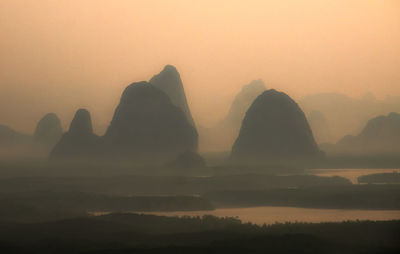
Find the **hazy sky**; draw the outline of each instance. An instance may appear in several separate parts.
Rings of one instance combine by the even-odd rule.
[[[96,129],[100,132],[107,126],[124,87],[135,81],[147,80],[160,71],[165,64],[174,64],[180,71],[194,118],[199,125],[209,125],[225,115],[234,96],[244,84],[262,77],[268,86],[284,91],[297,98],[309,93],[326,92],[339,92],[358,97],[369,90],[380,98],[389,94],[400,95],[400,0],[301,0],[245,0],[160,1],[96,0],[0,0],[0,122],[22,131],[32,132],[38,118],[48,112],[57,112],[66,128],[74,112],[81,107],[86,107],[91,111]]]

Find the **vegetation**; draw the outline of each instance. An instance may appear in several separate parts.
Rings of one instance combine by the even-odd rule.
[[[234,218],[220,218],[208,216],[190,218],[162,217],[150,215],[130,214],[113,214],[99,217],[85,217],[49,222],[24,224],[10,223],[2,223],[0,229],[0,252],[5,253],[223,253],[227,252],[238,253],[264,253],[268,252],[277,253],[395,253],[400,250],[399,238],[400,234],[400,221],[387,221],[381,222],[363,221],[313,224],[305,223],[290,223],[259,226],[251,224],[244,224]]]
[[[400,174],[397,172],[395,171],[391,173],[382,173],[365,175],[358,177],[358,182],[361,183],[369,183],[367,184],[376,183],[392,184],[396,184],[400,183]]]
[[[350,185],[348,186],[341,186],[340,188],[332,186],[322,186],[306,187],[294,189],[275,189],[259,191],[224,191],[207,193],[204,197],[210,200],[219,207],[224,206],[232,207],[269,206],[289,206],[300,207],[323,208],[348,209],[400,209],[400,185]]]
[[[328,155],[326,159],[319,162],[312,166],[315,168],[389,168],[387,169],[396,168],[400,168],[400,159],[399,155]]]
[[[157,176],[145,175],[97,176],[87,176],[83,177],[71,176],[57,176],[61,172],[56,172],[50,176],[10,177],[0,178],[0,193],[43,191],[66,192],[86,192],[125,196],[140,195],[200,195],[207,192],[229,190],[261,190],[277,188],[294,188],[310,186],[340,186],[351,185],[350,180],[340,177],[326,177],[310,175],[293,175],[281,176],[261,174],[220,175],[205,177],[181,176],[169,176],[161,175]]]
[[[79,216],[85,216],[91,212],[145,211],[176,211],[199,210],[209,210],[214,209],[210,202],[200,197],[190,196],[114,196],[99,194],[94,194],[79,192],[64,192],[42,191],[40,192],[32,192],[4,193],[0,194],[0,221],[13,221],[32,222],[39,221],[54,220]]]

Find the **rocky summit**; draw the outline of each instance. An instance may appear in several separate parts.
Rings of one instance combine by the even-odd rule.
[[[85,159],[99,157],[101,148],[100,138],[93,133],[91,117],[90,112],[85,109],[79,109],[76,113],[70,125],[68,132],[65,133],[50,154],[50,158],[55,159]]]
[[[192,117],[190,109],[188,105],[186,96],[181,78],[179,73],[175,67],[171,65],[167,65],[160,73],[152,77],[153,78],[149,81],[153,86],[158,88],[165,92],[169,97],[174,105],[180,108],[184,113],[190,123],[195,127],[194,121]]]
[[[197,150],[198,137],[196,129],[188,120],[181,108],[174,105],[168,95],[160,89],[144,81],[131,84],[126,88],[121,97],[120,102],[115,111],[113,118],[107,131],[104,137],[104,142],[109,155],[115,158],[125,159],[130,161],[158,163],[164,163],[175,159],[177,155],[187,151],[193,151]]]
[[[266,88],[263,80],[259,79],[260,80],[254,80],[247,85],[243,86],[242,90],[237,94],[232,104],[228,114],[225,120],[228,124],[238,125],[240,128],[240,124],[250,106],[253,102],[261,93],[265,91]]]
[[[61,126],[61,122],[57,115],[53,113],[48,113],[39,121],[35,130],[33,137],[33,141],[35,146],[43,149],[49,152],[60,139],[63,133],[62,127]]]
[[[236,161],[240,161],[248,163],[261,163],[277,161],[284,161],[288,159],[306,160],[318,157],[321,153],[315,141],[309,125],[303,112],[294,100],[284,93],[272,89],[264,92],[256,98],[248,110],[244,118],[239,135],[232,148],[231,158]]]

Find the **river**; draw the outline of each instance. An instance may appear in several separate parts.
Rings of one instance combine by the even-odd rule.
[[[349,179],[353,184],[357,184],[358,183],[357,179],[359,176],[371,174],[384,173],[400,172],[400,170],[398,169],[313,169],[315,170],[311,170],[307,171],[307,173],[316,175],[321,176],[340,176]]]
[[[260,225],[265,224],[272,224],[276,222],[284,223],[285,222],[337,222],[349,220],[400,220],[400,210],[362,210],[340,209],[314,209],[306,208],[284,207],[252,207],[250,208],[230,208],[218,209],[211,211],[191,211],[169,212],[149,212],[144,214],[151,214],[163,216],[195,216],[212,215],[220,217],[235,217],[245,222],[249,222]]]

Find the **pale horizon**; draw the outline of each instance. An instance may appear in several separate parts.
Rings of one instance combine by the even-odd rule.
[[[96,132],[102,133],[107,126],[124,88],[132,82],[148,80],[167,64],[176,66],[181,75],[190,107],[196,123],[201,126],[210,126],[225,116],[235,95],[247,84],[255,79],[263,79],[268,89],[273,88],[287,93],[297,100],[308,94],[335,92],[358,98],[370,91],[378,98],[400,96],[400,2],[396,1],[289,1],[204,1],[197,3],[182,1],[30,1],[6,0],[0,2],[0,115],[0,123],[30,134],[41,116],[49,112],[57,112],[66,130],[77,108],[87,108],[92,114]]]

